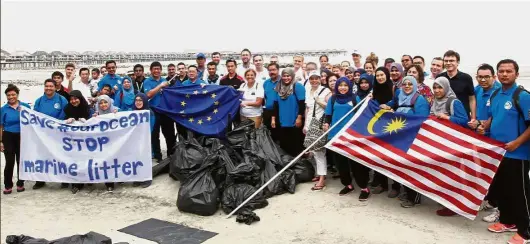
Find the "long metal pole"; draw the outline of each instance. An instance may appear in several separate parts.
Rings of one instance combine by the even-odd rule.
[[[317,139],[308,147],[296,157],[288,164],[268,181],[257,190],[249,197],[229,214],[226,218],[229,218],[258,194],[273,181],[281,174],[290,167],[303,155],[308,151],[319,141],[325,136],[336,126],[343,120],[359,106],[370,96],[368,95],[338,121],[332,126],[323,134]]]

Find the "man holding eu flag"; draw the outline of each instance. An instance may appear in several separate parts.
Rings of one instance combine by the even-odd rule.
[[[190,65],[188,68],[188,80],[184,81],[182,84],[183,86],[196,85],[194,84],[201,85],[206,85],[206,83],[201,79],[198,77],[202,77],[198,75],[198,68],[194,65]]]
[[[167,151],[167,158],[171,155],[176,142],[175,128],[173,120],[166,115],[155,110],[155,122],[151,137],[153,154],[156,160],[161,161],[162,159],[162,155],[160,145],[160,131],[161,129],[166,141]],[[149,105],[154,107],[159,104],[161,95],[164,88],[168,87],[169,82],[164,80],[161,76],[162,65],[158,62],[154,61],[150,67],[151,76],[144,81],[144,88],[149,99]]]

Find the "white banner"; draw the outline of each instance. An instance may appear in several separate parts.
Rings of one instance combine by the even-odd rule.
[[[150,111],[134,111],[103,115],[90,119],[84,123],[66,124],[62,121],[22,106],[20,115],[21,135],[20,176],[22,180],[70,183],[93,183],[146,181],[152,179],[152,166],[150,122]]]

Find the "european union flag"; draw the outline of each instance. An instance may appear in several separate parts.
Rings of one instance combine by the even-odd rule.
[[[159,105],[154,107],[155,111],[165,114],[185,127],[201,134],[209,136],[224,137],[225,131],[229,121],[231,121],[238,111],[240,106],[241,93],[231,87],[214,85],[190,85],[192,86],[169,87],[164,89],[162,93]]]
[[[388,110],[382,110],[374,101],[370,100],[368,105],[355,121],[349,128],[364,136],[371,137],[376,137],[381,140],[402,151],[407,152],[419,131],[422,124],[428,117],[399,113],[394,113]]]

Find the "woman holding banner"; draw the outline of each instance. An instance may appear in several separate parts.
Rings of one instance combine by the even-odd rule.
[[[4,181],[5,189],[3,190],[3,194],[12,194],[13,182],[12,182],[15,160],[17,164],[17,192],[22,192],[25,190],[24,185],[24,181],[19,178],[20,143],[20,111],[22,106],[29,108],[31,107],[27,104],[18,100],[19,90],[15,85],[9,84],[5,91],[5,94],[8,100],[6,105],[2,106],[0,113],[0,151],[4,153],[5,160]]]
[[[155,115],[153,111],[151,111],[149,105],[148,100],[149,100],[147,96],[143,93],[139,93],[135,96],[134,105],[134,110],[149,110],[150,112],[150,129],[152,133],[152,131],[154,127],[155,119]],[[133,185],[135,187],[142,186],[140,187],[145,188],[149,187],[152,183],[151,179],[150,181],[140,182],[134,182]]]
[[[65,123],[70,124],[75,121],[86,122],[90,117],[90,107],[88,103],[79,90],[72,90],[69,95],[69,104],[64,108],[65,118],[66,119]],[[80,190],[83,188],[84,184],[71,184],[71,190],[72,194],[76,194]]]

